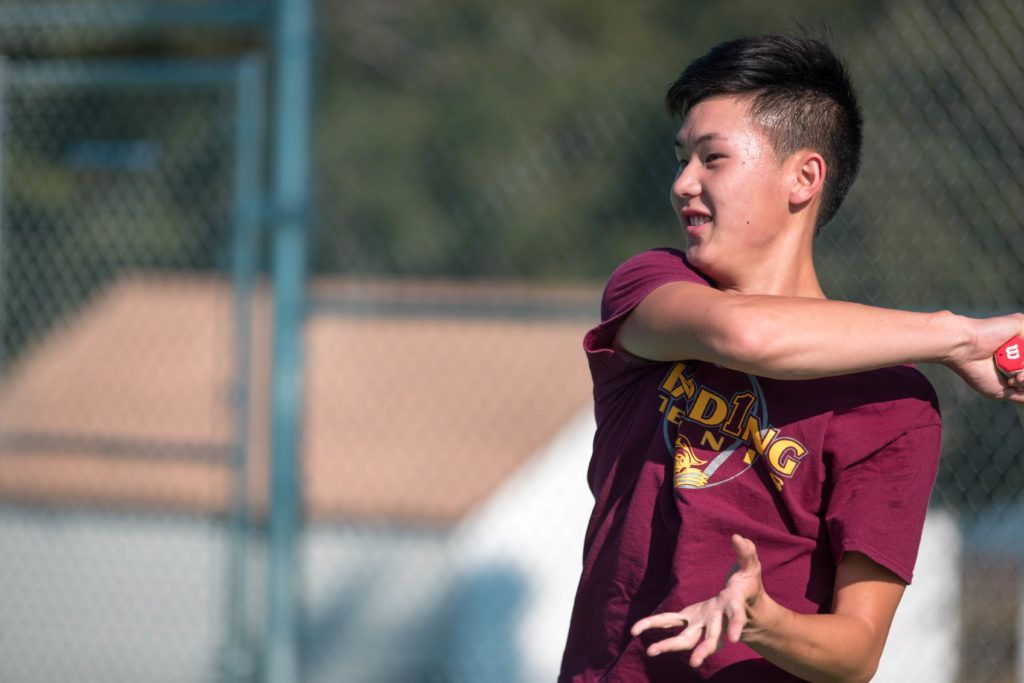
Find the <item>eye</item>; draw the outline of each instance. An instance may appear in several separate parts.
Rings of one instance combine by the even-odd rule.
[[[724,154],[714,153],[710,153],[704,156],[704,164],[709,164],[722,158],[724,158]]]

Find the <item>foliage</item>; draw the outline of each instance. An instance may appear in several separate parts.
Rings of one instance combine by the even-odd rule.
[[[572,0],[487,5],[462,0],[443,4],[361,2],[324,6],[331,43],[325,48],[318,123],[319,221],[314,252],[317,269],[378,273],[601,279],[624,255],[648,245],[677,241],[666,197],[674,166],[671,143],[676,124],[662,110],[663,89],[686,63],[720,39],[755,30],[793,28],[786,16],[808,10],[798,2],[769,10],[752,1],[721,6],[652,2],[595,4]],[[830,4],[817,3],[814,12],[828,11]]]

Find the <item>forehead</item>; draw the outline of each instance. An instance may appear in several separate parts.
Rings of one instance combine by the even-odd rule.
[[[763,132],[752,116],[749,99],[736,96],[718,96],[701,101],[689,111],[677,135],[677,141],[686,147],[708,139],[748,139],[752,137],[763,138]]]

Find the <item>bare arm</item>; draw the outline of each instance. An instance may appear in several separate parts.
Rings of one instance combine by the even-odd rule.
[[[990,398],[1001,398],[1024,403],[1024,389],[998,375],[991,356],[1003,342],[1024,330],[1024,314],[975,320],[947,312],[919,313],[879,308],[846,302],[804,298],[732,294],[691,283],[679,282],[663,285],[648,295],[624,321],[615,343],[633,355],[652,360],[700,359],[753,374],[780,379],[805,379],[863,371],[906,363],[943,363],[958,373],[972,388]]]
[[[860,553],[848,553],[837,568],[834,603],[832,614],[798,614],[779,605],[765,594],[748,607],[747,620],[741,639],[768,660],[798,676],[813,681],[868,681],[877,669],[894,614],[906,585],[893,574]]]
[[[681,633],[651,645],[646,652],[651,656],[673,651],[691,650],[690,665],[697,667],[720,646],[723,629],[729,642],[742,641],[780,668],[812,682],[857,683],[870,680],[876,671],[891,623],[905,586],[896,576],[860,553],[847,553],[837,568],[833,611],[829,614],[800,614],[781,606],[765,593],[761,580],[760,566],[753,542],[734,535],[733,544],[737,554],[737,565],[722,592],[708,600],[688,607],[677,613],[661,613],[638,621],[631,630],[634,637],[651,628],[685,627]]]

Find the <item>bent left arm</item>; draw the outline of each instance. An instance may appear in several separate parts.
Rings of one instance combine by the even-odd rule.
[[[765,600],[751,607],[742,640],[764,657],[782,668],[810,681],[869,681],[877,669],[894,614],[906,585],[893,574],[861,553],[846,553],[837,570],[832,614],[799,614],[788,610],[764,595]]]
[[[730,642],[743,641],[768,660],[788,672],[812,682],[857,682],[870,680],[876,671],[894,614],[905,588],[903,581],[861,553],[847,552],[837,568],[832,614],[799,614],[779,605],[764,591],[756,549],[751,541],[734,534],[733,543],[738,561],[723,590],[715,597],[673,613],[653,615],[637,622],[631,632],[635,636],[650,628],[686,627],[677,636],[652,644],[647,655],[654,656],[665,652],[691,650],[690,665],[696,668],[719,647],[723,629]]]

